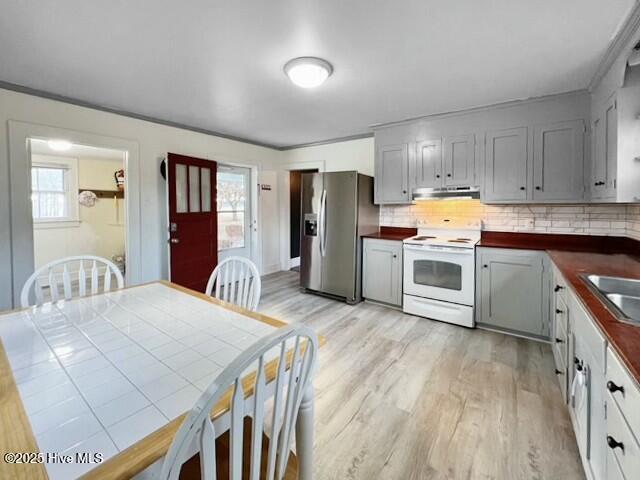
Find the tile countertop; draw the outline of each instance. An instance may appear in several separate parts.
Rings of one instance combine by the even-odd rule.
[[[400,241],[413,236],[417,235],[417,228],[394,227],[384,226],[380,226],[379,230],[374,233],[363,235],[363,238],[370,238],[387,240]]]
[[[584,273],[640,279],[640,242],[628,238],[578,235],[558,235],[494,232],[483,232],[483,237],[478,246],[486,247],[546,250],[551,259],[603,333],[609,344],[622,360],[628,371],[640,386],[640,327],[618,321],[606,306],[591,290],[579,275]]]

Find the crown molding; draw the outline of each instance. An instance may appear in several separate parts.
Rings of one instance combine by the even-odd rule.
[[[614,37],[602,58],[588,86],[589,92],[592,92],[611,68],[616,60],[632,40],[637,33],[640,26],[640,1],[636,0],[635,4],[629,13],[626,19]]]

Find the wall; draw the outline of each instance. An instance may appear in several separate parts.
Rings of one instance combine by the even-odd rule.
[[[143,252],[141,260],[141,281],[150,281],[167,277],[166,209],[165,184],[158,172],[160,162],[167,152],[175,152],[202,158],[255,165],[264,171],[272,170],[282,157],[279,151],[223,138],[166,126],[6,90],[0,89],[0,263],[0,286],[11,285],[11,266],[8,164],[8,120],[15,120],[130,140],[138,143],[140,160],[141,225]],[[3,286],[0,290],[0,310],[11,307],[11,291]]]
[[[640,204],[635,205],[627,205],[627,216],[626,220],[627,236],[640,240]]]
[[[373,162],[374,154],[374,141],[373,137],[365,138],[294,149],[283,151],[281,161],[283,163],[295,163],[324,161],[326,171],[338,171],[355,170],[361,173],[372,176],[374,175],[374,166]]]
[[[111,259],[113,255],[124,254],[125,248],[124,241],[125,237],[124,218],[124,200],[118,198],[116,211],[116,205],[113,199],[98,199],[93,207],[79,205],[79,224],[71,226],[55,227],[48,225],[44,228],[38,226],[34,227],[34,259],[36,268],[52,260],[72,255],[89,254]],[[123,168],[123,162],[104,159],[78,158],[78,187],[82,190],[115,190],[114,171]],[[32,161],[38,161],[41,156],[33,154]]]
[[[481,220],[483,230],[577,234],[632,236],[628,229],[628,211],[636,209],[636,229],[640,224],[640,207],[621,204],[563,205],[482,205],[479,200],[447,200],[443,201],[424,201],[409,206],[381,207],[381,224],[393,226],[416,227],[427,219],[431,221],[446,218],[465,220]],[[637,229],[636,234],[640,233]]]

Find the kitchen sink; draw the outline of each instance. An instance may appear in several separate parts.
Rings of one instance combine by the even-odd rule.
[[[610,309],[615,315],[618,320],[640,326],[640,280],[616,277],[588,274],[582,276],[588,285]]]

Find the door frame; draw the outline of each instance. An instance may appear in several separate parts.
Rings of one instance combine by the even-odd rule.
[[[124,151],[125,177],[125,251],[127,268],[126,285],[134,285],[142,282],[140,175],[139,144],[135,141],[52,126],[10,120],[8,124],[9,138],[9,155],[8,160],[10,185],[10,218],[7,226],[10,230],[11,242],[10,248],[11,260],[11,284],[6,286],[12,293],[14,307],[19,304],[20,292],[25,281],[34,270],[34,254],[33,223],[30,197],[31,155],[28,139],[40,139],[63,138],[73,143]],[[0,287],[4,288],[1,282]]]
[[[218,165],[225,165],[250,169],[251,197],[251,230],[250,259],[254,262],[261,273],[262,258],[261,241],[260,243],[261,234],[259,220],[259,191],[258,186],[259,178],[259,174],[262,168],[260,164],[243,163],[240,161],[219,155],[214,155],[215,158],[194,154],[184,153],[184,155],[191,156],[205,160],[215,161]],[[168,176],[167,172],[167,179],[164,181],[165,185],[165,236],[164,238],[167,243],[170,237],[169,226],[169,196],[168,191],[169,187]],[[170,279],[171,271],[171,256],[170,248],[166,248],[167,275]],[[167,162],[167,157],[165,153],[164,161]]]
[[[280,165],[280,171],[278,175],[279,185],[279,218],[283,220],[280,223],[280,269],[285,271],[297,265],[295,261],[292,262],[290,258],[290,224],[289,220],[290,216],[290,181],[289,172],[293,170],[302,170],[317,169],[319,174],[325,172],[325,160],[312,161],[293,162]]]

